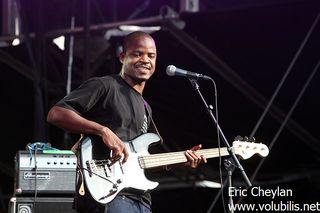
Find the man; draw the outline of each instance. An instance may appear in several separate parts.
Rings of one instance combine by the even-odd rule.
[[[155,71],[157,54],[156,45],[152,37],[148,34],[143,32],[138,31],[130,34],[125,37],[123,43],[123,50],[119,57],[122,67],[119,75],[111,75],[98,78],[92,78],[87,81],[60,101],[49,111],[47,119],[49,123],[53,124],[70,132],[88,135],[92,135],[101,140],[94,141],[96,147],[103,145],[107,147],[112,152],[111,161],[115,162],[122,156],[122,163],[125,164],[129,156],[129,152],[124,145],[124,141],[127,141],[147,132],[151,119],[151,111],[150,107],[144,100],[142,96],[146,81],[152,76]],[[80,212],[130,213],[139,212],[150,213],[151,199],[149,193],[145,193],[124,189],[110,202],[105,207],[99,205],[87,196],[82,196],[76,193],[75,202],[76,209]],[[205,158],[193,152],[201,148],[201,144],[185,152],[188,162],[185,164],[195,169],[202,162],[206,162]]]

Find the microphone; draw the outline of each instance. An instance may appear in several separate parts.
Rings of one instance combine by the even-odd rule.
[[[173,65],[169,65],[168,67],[167,65],[166,71],[167,75],[172,76],[181,76],[186,77],[192,79],[196,79],[201,78],[205,80],[212,80],[212,78],[208,76],[197,73],[196,73],[189,71],[178,68]]]

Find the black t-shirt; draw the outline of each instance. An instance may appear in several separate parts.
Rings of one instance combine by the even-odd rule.
[[[96,122],[109,128],[123,141],[127,141],[136,137],[145,131],[144,124],[146,112],[144,100],[140,93],[139,93],[130,86],[118,75],[112,75],[103,77],[90,79],[57,103],[58,106],[64,107],[73,110],[85,118]]]
[[[74,90],[55,105],[72,110],[89,120],[94,121],[109,128],[123,141],[128,141],[146,132],[148,128],[150,119],[146,118],[150,116],[151,110],[148,104],[146,104],[142,96],[128,84],[118,75],[108,75],[110,76],[92,78],[83,83],[81,86]],[[147,206],[150,206],[151,202],[150,193],[140,193],[132,191],[124,190],[118,194],[128,195],[134,199],[138,199]],[[93,136],[95,139],[93,144],[93,155],[95,159],[102,158],[108,155],[107,153],[98,153],[105,149],[105,145],[102,143],[101,138],[97,138],[97,136]]]

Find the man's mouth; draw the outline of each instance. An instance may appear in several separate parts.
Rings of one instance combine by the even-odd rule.
[[[139,64],[135,66],[135,68],[142,69],[144,69],[151,70],[151,66],[142,64]]]

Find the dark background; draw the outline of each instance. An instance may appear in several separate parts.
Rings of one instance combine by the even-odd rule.
[[[290,199],[298,203],[314,203],[320,199],[319,166],[320,143],[318,134],[319,128],[319,74],[316,66],[320,58],[320,26],[319,22],[320,2],[316,0],[228,0],[199,0],[199,12],[189,12],[183,11],[178,0],[149,1],[109,0],[94,0],[88,6],[88,1],[69,1],[57,0],[45,1],[18,1],[23,39],[19,46],[10,46],[11,38],[2,21],[0,58],[1,124],[1,154],[0,164],[1,184],[0,188],[1,211],[6,212],[8,200],[13,195],[14,173],[14,156],[18,150],[24,150],[27,144],[39,141],[51,143],[54,148],[69,149],[75,136],[71,135],[66,140],[62,131],[46,123],[46,114],[52,105],[66,94],[68,48],[62,51],[52,42],[52,38],[61,34],[55,31],[61,28],[66,37],[67,45],[71,34],[75,39],[72,74],[72,88],[76,87],[82,82],[90,77],[119,72],[120,64],[115,56],[122,37],[117,35],[107,40],[103,36],[112,29],[98,25],[107,23],[116,25],[121,21],[143,20],[148,17],[153,17],[154,21],[146,23],[138,22],[140,26],[161,26],[161,30],[152,34],[157,43],[158,55],[156,73],[148,83],[144,95],[153,109],[154,119],[165,142],[164,151],[177,151],[184,150],[200,143],[206,148],[218,147],[217,131],[199,98],[187,78],[177,77],[169,77],[165,72],[167,66],[172,64],[180,68],[204,74],[213,77],[217,87],[216,92],[211,82],[198,80],[198,84],[208,104],[215,106],[214,95],[217,94],[220,127],[230,144],[236,135],[249,136],[257,124],[257,130],[254,135],[257,141],[272,147],[269,154],[260,165],[257,175],[252,182],[265,188],[273,188],[278,187],[293,189],[294,197]],[[219,182],[219,159],[209,159],[208,163],[195,170],[183,169],[174,169],[168,172],[154,172],[147,175],[151,178],[160,182],[160,186],[153,193],[153,212],[207,212],[220,189],[200,186],[195,184],[204,180]],[[257,155],[249,159],[241,162],[249,177],[253,175],[262,158]],[[157,17],[169,6],[180,18],[174,21],[174,25],[159,21]],[[288,74],[272,105],[260,122],[258,122],[286,73]],[[85,28],[76,34],[69,33],[71,16],[75,17],[75,26]],[[244,180],[236,169],[233,178],[235,186],[245,186]],[[257,198],[246,198],[241,202],[270,202],[271,198],[259,197]],[[222,212],[222,202],[220,198],[212,211]],[[10,18],[7,14],[2,0],[2,20]],[[85,31],[86,27],[94,25],[100,26],[97,30]],[[305,86],[306,88],[300,99],[297,98]],[[290,119],[284,119],[291,110]],[[312,79],[308,83],[308,78],[314,72]],[[223,178],[226,173],[222,165]],[[182,24],[186,24],[183,28],[177,29]]]

